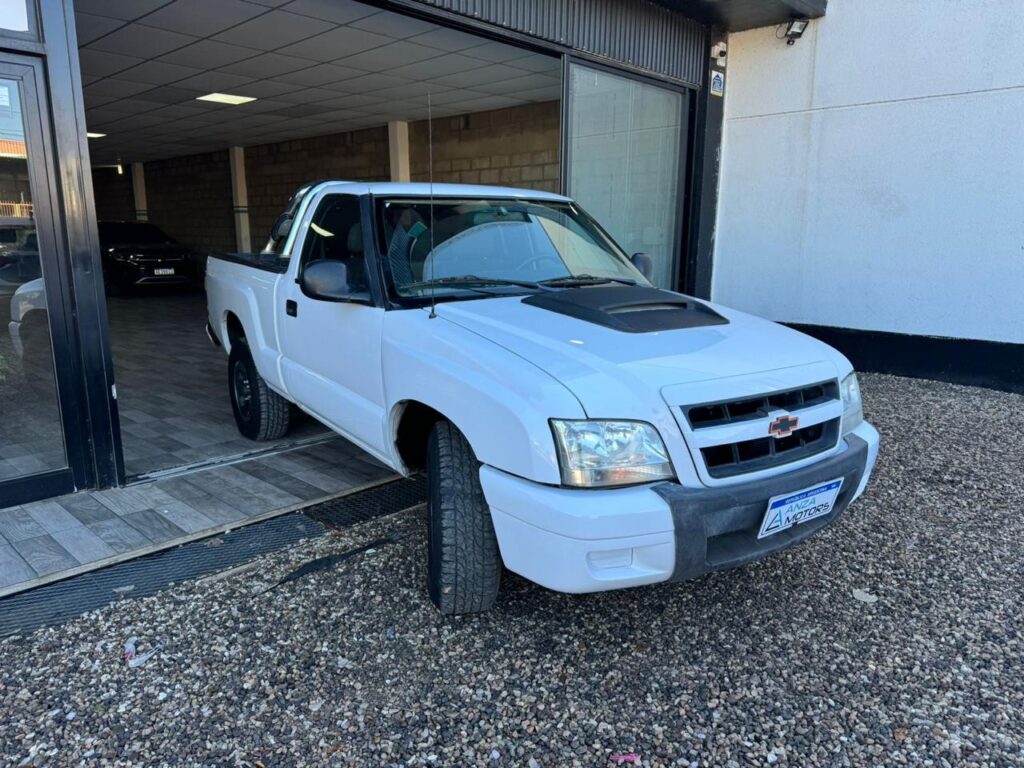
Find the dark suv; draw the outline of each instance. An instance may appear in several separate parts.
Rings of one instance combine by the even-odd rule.
[[[159,285],[200,285],[202,279],[201,256],[189,247],[176,242],[155,225],[147,222],[100,222],[98,226],[105,282],[110,292],[119,292],[136,286]]]

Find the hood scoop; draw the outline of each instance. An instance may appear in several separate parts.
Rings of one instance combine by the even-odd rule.
[[[645,333],[724,324],[729,322],[710,308],[694,299],[656,288],[615,285],[572,288],[535,294],[523,299],[522,303],[626,333]]]

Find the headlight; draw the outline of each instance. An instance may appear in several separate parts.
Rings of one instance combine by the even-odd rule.
[[[608,487],[648,482],[674,478],[674,473],[663,442],[654,427],[646,423],[629,421],[573,421],[552,419],[551,423],[558,451],[562,482],[566,485],[580,487]]]
[[[858,381],[855,373],[851,373],[841,382],[841,394],[843,403],[842,434],[847,434],[861,424],[864,419],[863,415],[861,395]]]

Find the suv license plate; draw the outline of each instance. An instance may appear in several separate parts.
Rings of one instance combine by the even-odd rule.
[[[175,268],[155,268],[153,271],[155,276],[169,276],[175,274]]]
[[[773,497],[769,500],[767,509],[757,539],[762,539],[799,524],[828,514],[832,510],[843,483],[843,477],[828,482],[810,487],[803,490]]]

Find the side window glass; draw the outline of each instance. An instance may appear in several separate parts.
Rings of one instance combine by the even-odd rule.
[[[302,246],[302,265],[325,259],[333,261],[343,261],[363,258],[363,230],[359,207],[359,198],[346,195],[329,195],[321,201],[309,223],[309,228]]]
[[[305,236],[301,257],[300,267],[319,260],[332,260],[345,262],[348,268],[350,285],[357,289],[367,289],[360,204],[359,198],[346,195],[329,195],[321,201],[311,220]]]

